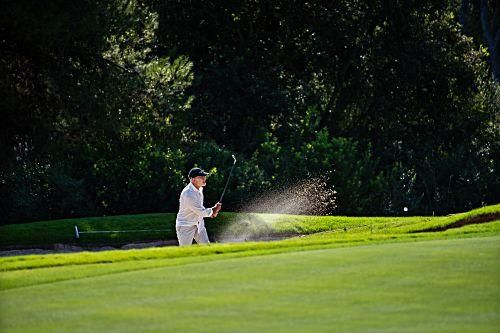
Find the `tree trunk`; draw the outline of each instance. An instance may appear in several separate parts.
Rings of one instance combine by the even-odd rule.
[[[480,13],[481,25],[488,47],[490,54],[490,59],[492,67],[492,71],[495,81],[500,82],[500,30],[494,19],[490,24],[488,17],[488,0],[481,0],[480,5]],[[498,8],[494,11],[497,12]],[[466,2],[465,0],[462,2]]]

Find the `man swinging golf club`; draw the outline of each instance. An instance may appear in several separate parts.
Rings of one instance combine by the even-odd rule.
[[[188,177],[191,182],[182,190],[179,201],[180,205],[176,220],[176,231],[180,247],[192,244],[193,239],[199,244],[208,244],[209,240],[204,223],[204,217],[208,217],[215,218],[223,205],[219,202],[211,208],[205,208],[203,204],[203,187],[206,186],[206,176],[209,174],[199,168],[194,168],[189,171]]]

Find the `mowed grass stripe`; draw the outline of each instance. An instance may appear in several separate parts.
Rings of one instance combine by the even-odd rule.
[[[187,264],[252,256],[270,255],[280,253],[302,251],[309,251],[318,249],[361,246],[369,244],[378,244],[400,242],[425,241],[435,239],[478,237],[489,237],[495,235],[500,235],[500,221],[494,223],[480,226],[475,225],[464,227],[459,230],[452,230],[441,233],[431,233],[415,235],[400,235],[396,238],[392,235],[387,235],[383,238],[375,238],[369,239],[370,235],[364,235],[365,238],[354,239],[350,238],[331,240],[332,234],[320,234],[301,239],[299,245],[293,240],[287,240],[269,243],[249,244],[242,244],[238,251],[233,250],[226,252],[217,250],[210,253],[200,254],[196,252],[197,249],[204,250],[208,248],[195,246],[190,249],[195,251],[193,255],[181,257],[169,257],[162,259],[141,259],[137,256],[135,260],[125,261],[119,261],[97,264],[71,264],[72,261],[64,261],[59,265],[33,269],[22,269],[0,272],[0,290],[16,288],[68,280],[87,278],[103,275],[161,267],[182,265]],[[224,245],[224,248],[230,248],[236,245]],[[283,244],[292,242],[290,246],[283,246]],[[256,245],[263,245],[257,249],[252,247]],[[23,257],[17,257],[24,264]],[[169,247],[166,251],[173,249]],[[146,252],[149,250],[138,250]]]
[[[93,253],[89,252],[64,254],[35,255],[8,257],[0,258],[0,288],[5,285],[2,271],[6,272],[20,270],[75,265],[102,264],[130,261],[169,259],[190,257],[227,255],[238,256],[248,256],[282,252],[299,251],[322,248],[360,245],[372,243],[391,242],[456,237],[471,237],[479,235],[488,236],[500,234],[500,221],[494,221],[486,224],[478,224],[466,226],[441,232],[415,233],[392,233],[390,229],[381,233],[361,232],[354,233],[336,232],[329,232],[311,235],[303,237],[270,242],[254,242],[230,244],[213,244],[209,246],[174,247],[133,250],[109,251]]]
[[[221,260],[130,272],[1,291],[0,311],[2,315],[1,332],[167,332],[174,331],[233,332],[274,332],[278,331],[297,332],[360,332],[373,331],[398,332],[497,332],[500,322],[500,259],[500,236],[489,237],[387,244],[287,253],[265,256]]]

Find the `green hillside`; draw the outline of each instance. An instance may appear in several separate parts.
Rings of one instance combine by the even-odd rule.
[[[311,234],[321,232],[342,232],[351,234],[370,231],[375,234],[398,233],[396,234],[441,230],[471,223],[478,223],[496,220],[500,218],[500,204],[477,209],[469,212],[442,217],[360,217],[314,216],[238,213],[223,212],[215,219],[206,219],[206,223],[209,234],[213,241],[218,242],[235,240],[240,241],[257,240],[261,238],[269,238]],[[0,226],[0,247],[17,246],[24,246],[28,247],[45,246],[58,243],[82,245],[105,244],[122,244],[133,242],[175,239],[175,213],[149,214],[58,220]],[[81,231],[166,230],[164,231],[94,234],[82,234],[78,240],[75,236],[75,225]]]

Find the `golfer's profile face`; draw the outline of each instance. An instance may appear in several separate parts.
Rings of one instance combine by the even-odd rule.
[[[199,187],[204,186],[206,186],[206,176],[196,176],[198,177],[194,177],[193,180],[195,184],[195,186]]]

